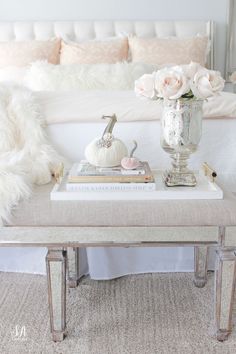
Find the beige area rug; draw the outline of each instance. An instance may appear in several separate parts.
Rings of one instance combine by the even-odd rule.
[[[195,288],[192,282],[192,274],[150,274],[125,277],[110,281],[93,281],[87,278],[83,279],[79,287],[70,290],[67,299],[67,312],[68,336],[62,343],[52,343],[49,328],[49,317],[47,303],[46,277],[33,275],[6,273],[0,273],[0,354],[46,353],[75,354],[163,354],[219,354],[236,353],[236,330],[231,336],[227,342],[220,343],[210,337],[209,332],[212,326],[213,308],[212,304],[213,294],[213,276],[211,275],[206,287],[202,289]],[[17,326],[18,336],[15,335]]]

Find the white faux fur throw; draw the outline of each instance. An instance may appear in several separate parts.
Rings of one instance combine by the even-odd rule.
[[[6,85],[0,85],[0,224],[4,220],[8,220],[12,210],[22,198],[26,198],[30,195],[31,189],[33,184],[43,184],[48,183],[51,179],[51,172],[58,164],[60,159],[53,147],[48,143],[44,128],[45,124],[38,105],[32,93],[27,89],[17,86]]]

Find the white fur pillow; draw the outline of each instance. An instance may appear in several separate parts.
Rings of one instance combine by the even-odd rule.
[[[90,64],[53,65],[43,61],[39,61],[32,64],[26,76],[25,81],[26,86],[35,91],[51,91],[86,90],[129,90],[134,88],[134,81],[144,74],[147,73],[151,73],[157,68],[152,65],[139,63],[127,63],[127,62],[112,64]]]

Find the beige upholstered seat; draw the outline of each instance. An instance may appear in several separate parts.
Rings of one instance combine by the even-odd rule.
[[[36,187],[33,196],[27,201],[21,202],[14,212],[10,225],[19,226],[187,226],[236,225],[236,196],[231,193],[225,193],[224,200],[195,200],[145,201],[50,201],[50,194],[53,184],[49,184],[44,186]]]

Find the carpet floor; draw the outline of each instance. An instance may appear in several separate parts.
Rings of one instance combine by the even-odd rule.
[[[199,289],[194,287],[191,274],[182,273],[162,274],[150,274],[124,277],[110,281],[93,281],[88,278],[83,279],[78,288],[69,290],[67,301],[67,319],[68,335],[62,343],[55,343],[51,341],[49,326],[49,318],[47,300],[46,276],[6,273],[0,273],[0,354],[7,354],[49,354],[53,353],[68,354],[193,354],[236,354],[236,330],[225,343],[220,343],[212,338],[213,298],[213,278],[211,274],[205,288]]]

